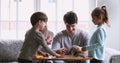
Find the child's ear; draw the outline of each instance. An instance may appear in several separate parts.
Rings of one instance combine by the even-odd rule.
[[[103,19],[103,15],[101,15],[100,14],[99,19]]]

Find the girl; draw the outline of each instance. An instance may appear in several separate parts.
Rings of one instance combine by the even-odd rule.
[[[98,7],[93,10],[91,14],[92,18],[92,22],[96,25],[97,25],[97,29],[96,30],[93,34],[91,38],[89,46],[84,47],[83,46],[81,50],[84,51],[88,50],[89,52],[89,56],[93,58],[93,60],[90,60],[90,63],[102,63],[104,58],[104,48],[107,35],[106,32],[104,25],[106,23],[109,27],[108,15],[106,10],[106,6],[102,6],[101,8]]]

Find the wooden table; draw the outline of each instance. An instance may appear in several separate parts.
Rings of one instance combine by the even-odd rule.
[[[50,57],[36,57],[33,59],[38,60],[91,60],[93,58],[87,57],[83,58],[85,57],[79,57],[81,56],[76,57],[71,55],[64,55],[64,57],[62,58]]]

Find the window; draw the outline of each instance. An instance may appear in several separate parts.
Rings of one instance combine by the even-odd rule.
[[[48,20],[49,20],[48,23],[48,29],[52,30],[55,34],[65,28],[64,22],[63,21],[63,17],[66,12],[71,11],[75,11],[77,13],[79,22],[79,26],[78,24],[79,28],[80,28],[86,31],[89,31],[88,23],[89,19],[89,0],[85,0],[81,2],[81,0],[41,0],[41,6],[40,10],[45,12],[46,14],[47,12]]]
[[[46,13],[48,17],[48,29],[52,31],[56,34],[57,33],[63,29],[65,29],[65,26],[63,21],[63,17],[65,13],[69,11],[73,11],[77,13],[79,22],[79,28],[80,28],[86,31],[89,31],[88,20],[89,22],[89,0],[83,0],[81,3],[81,0],[0,0],[0,18],[1,16],[0,21],[0,38],[5,39],[24,39],[24,36],[27,30],[31,28],[30,20],[30,16],[31,16],[33,12],[38,11],[42,11]]]
[[[19,38],[23,38],[26,31],[28,29],[31,27],[29,21],[29,19],[32,12],[33,14],[34,6],[33,8],[34,3],[33,2],[34,0],[0,0],[0,18],[1,16],[0,21],[0,38],[5,39],[10,39]],[[29,3],[27,2],[29,1]]]

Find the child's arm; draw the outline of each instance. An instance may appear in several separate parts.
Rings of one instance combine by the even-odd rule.
[[[40,43],[40,44],[46,51],[47,52],[52,55],[60,57],[58,56],[62,56],[58,54],[48,47],[46,43],[45,44],[45,40],[42,34],[42,33],[36,31],[36,33],[34,37],[36,38],[36,41]]]
[[[38,54],[44,56],[44,57],[48,57],[50,54],[47,53],[42,51],[38,51]]]
[[[81,49],[86,50],[94,50],[100,48],[104,46],[104,42],[106,38],[105,36],[106,34],[104,31],[104,29],[98,29],[93,35],[91,39],[92,44],[89,46],[84,47]],[[93,42],[94,42],[94,43],[93,44]]]

